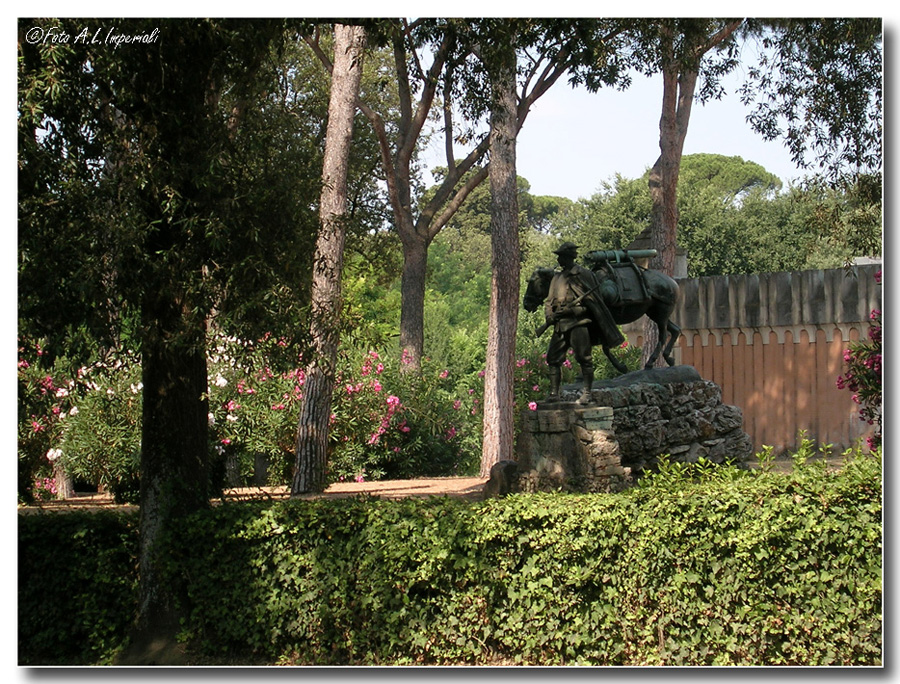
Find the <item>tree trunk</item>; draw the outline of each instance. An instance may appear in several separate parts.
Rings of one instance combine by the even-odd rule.
[[[672,58],[663,72],[663,103],[660,121],[660,155],[650,172],[648,183],[652,202],[651,211],[651,247],[659,253],[650,261],[650,267],[671,276],[674,275],[679,213],[677,203],[677,186],[682,155],[698,73],[696,69],[684,69],[679,75],[679,64]],[[659,341],[659,332],[655,323],[645,318],[644,327],[644,345],[641,366],[645,365]],[[655,365],[661,367],[666,364],[661,354]]]
[[[400,344],[404,362],[400,369],[419,371],[424,350],[424,315],[428,241],[412,229],[405,233],[403,241],[403,267],[401,281],[401,299]]]
[[[323,491],[326,485],[327,448],[339,331],[341,304],[341,279],[345,233],[343,221],[347,203],[347,173],[357,99],[361,77],[363,52],[366,38],[363,27],[336,24],[334,30],[335,37],[334,58],[323,171],[323,186],[320,203],[320,228],[313,265],[313,278],[311,291],[310,336],[312,355],[306,369],[306,379],[298,424],[296,462],[291,494]]]
[[[501,460],[512,459],[514,454],[514,388],[515,350],[519,292],[520,256],[516,175],[516,138],[517,132],[515,78],[516,56],[511,46],[503,53],[503,58],[492,79],[494,98],[491,119],[490,144],[491,157],[489,173],[491,191],[492,283],[484,395],[483,449],[481,463],[481,477],[488,476],[492,465]]]
[[[170,294],[164,287],[148,287],[142,307],[143,328],[142,349],[142,433],[140,475],[140,528],[139,573],[140,581],[138,614],[129,647],[121,657],[122,664],[166,664],[178,661],[175,638],[179,625],[174,589],[163,573],[155,551],[160,537],[186,516],[209,505],[207,369],[205,347],[206,326],[191,313],[191,306],[183,296]],[[174,273],[168,282],[176,280]]]

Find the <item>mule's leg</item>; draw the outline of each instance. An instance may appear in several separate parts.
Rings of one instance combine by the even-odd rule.
[[[628,372],[627,366],[613,355],[610,348],[605,345],[602,347],[604,353],[609,360],[612,364],[620,373],[624,374]]]
[[[662,351],[665,340],[666,332],[665,326],[663,322],[658,320],[655,320],[658,330],[658,340],[655,349],[648,359],[645,365],[645,371],[653,368]]]
[[[672,353],[675,344],[681,332],[681,328],[669,320],[666,325],[666,327],[670,335],[670,338],[663,353],[663,356],[669,366],[674,366],[675,362]]]

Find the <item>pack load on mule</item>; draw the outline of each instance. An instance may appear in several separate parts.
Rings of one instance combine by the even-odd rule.
[[[601,345],[605,355],[620,373],[628,372],[627,367],[610,352],[624,340],[615,325],[633,322],[646,314],[659,328],[659,339],[645,366],[651,369],[661,354],[669,366],[674,366],[673,348],[681,329],[670,320],[680,290],[675,280],[663,273],[640,266],[634,260],[656,257],[656,250],[594,250],[584,256],[585,267],[574,264],[578,246],[566,241],[556,252],[561,269],[538,267],[529,278],[522,304],[527,312],[535,312],[543,303],[545,312],[545,323],[538,331],[539,337],[551,326],[554,330],[548,353],[551,386],[548,401],[557,401],[559,396],[559,371],[556,362],[560,350],[572,348],[580,363],[585,387],[578,402],[589,403],[594,369],[586,345]]]

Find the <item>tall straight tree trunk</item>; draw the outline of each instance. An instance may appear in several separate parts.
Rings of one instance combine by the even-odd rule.
[[[296,459],[291,494],[323,491],[326,485],[327,448],[339,333],[339,322],[341,307],[341,280],[345,234],[344,219],[347,202],[347,173],[356,104],[359,90],[366,37],[363,27],[335,24],[334,59],[323,171],[323,185],[320,203],[320,228],[313,265],[313,276],[311,292],[310,337],[312,356],[306,368],[306,381],[298,424]]]
[[[514,388],[515,350],[519,293],[520,257],[516,171],[517,110],[515,73],[516,59],[514,48],[509,46],[502,55],[492,80],[494,98],[491,118],[489,179],[491,191],[492,284],[484,392],[483,448],[481,463],[481,477],[488,476],[491,466],[501,460],[512,459],[514,454]]]
[[[723,23],[712,35],[693,34],[691,41],[683,34],[682,44],[676,52],[676,29],[683,20],[662,19],[660,24],[659,33],[663,83],[663,101],[660,122],[660,156],[649,173],[649,188],[652,200],[651,217],[651,245],[659,254],[650,261],[650,267],[674,276],[678,224],[677,187],[681,160],[701,63],[704,55],[727,41],[743,22],[742,18]],[[644,319],[644,345],[642,362],[643,366],[659,341],[658,328],[648,319]],[[662,366],[665,360],[660,356],[656,364]],[[694,23],[706,20],[686,20]]]
[[[651,246],[659,253],[650,261],[650,267],[671,276],[674,275],[679,213],[677,203],[677,187],[681,162],[698,73],[696,69],[685,69],[679,73],[679,66],[670,52],[671,60],[663,72],[663,103],[660,121],[660,155],[650,171],[648,183],[652,202],[651,211]],[[655,323],[645,318],[644,325],[644,346],[641,366],[645,364],[659,341],[659,332]],[[666,364],[661,355],[656,362],[657,367]]]

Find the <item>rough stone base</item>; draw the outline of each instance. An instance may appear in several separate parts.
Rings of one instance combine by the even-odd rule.
[[[637,371],[597,384],[593,392],[593,404],[586,406],[575,403],[582,389],[577,383],[563,388],[560,402],[540,402],[536,411],[523,411],[521,428],[516,445],[516,465],[506,461],[501,472],[492,473],[493,486],[487,488],[496,495],[512,492],[557,491],[586,492],[615,492],[626,488],[646,469],[654,468],[662,454],[668,454],[673,461],[695,462],[702,458],[718,464],[729,462],[745,468],[753,452],[752,440],[744,431],[741,408],[722,404],[720,387],[701,378],[691,366],[677,366],[672,368]]]
[[[752,439],[743,431],[743,417],[741,408],[723,404],[721,389],[714,383],[703,379],[691,365],[635,371],[611,380],[595,384],[593,399],[595,404],[609,406],[613,409],[612,427],[619,443],[622,463],[637,475],[644,469],[653,468],[662,454],[668,454],[673,461],[695,462],[702,457],[714,463],[730,462],[741,467],[746,466],[753,453]],[[563,399],[575,399],[580,393],[580,387],[568,386],[560,392]]]
[[[515,480],[511,485],[511,490],[521,492],[550,491],[586,492],[619,492],[631,483],[631,469],[622,467],[619,452],[619,445],[612,430],[613,409],[600,406],[582,406],[572,402],[559,402],[552,404],[542,404],[537,410],[523,413],[522,426],[516,446],[517,468]]]

